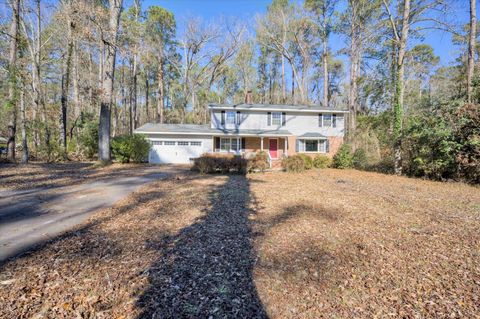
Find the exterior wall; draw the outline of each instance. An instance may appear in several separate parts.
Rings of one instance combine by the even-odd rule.
[[[241,111],[241,121],[239,125],[227,124],[223,126],[221,124],[221,110],[215,110],[211,112],[211,128],[238,129],[250,129],[273,130],[288,130],[294,135],[298,136],[307,133],[315,132],[327,136],[344,136],[345,117],[344,114],[337,114],[337,123],[336,127],[319,127],[318,122],[318,113],[290,112],[286,112],[286,126],[268,126],[267,120],[268,112],[266,111]]]

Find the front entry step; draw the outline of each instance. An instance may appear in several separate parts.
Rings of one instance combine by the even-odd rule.
[[[281,169],[282,167],[281,162],[283,161],[279,159],[275,159],[277,160],[272,160],[271,165],[271,169]]]

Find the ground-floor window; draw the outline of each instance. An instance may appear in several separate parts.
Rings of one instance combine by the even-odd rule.
[[[328,140],[314,140],[310,139],[304,140],[300,139],[298,140],[297,141],[297,152],[302,152],[323,153],[327,153],[328,151]]]
[[[239,147],[238,138],[220,138],[220,147],[221,151],[228,151],[226,152],[235,151],[239,151]]]

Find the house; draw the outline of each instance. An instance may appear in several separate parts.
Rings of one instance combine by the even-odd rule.
[[[210,112],[211,124],[207,125],[177,124],[154,124],[148,123],[136,129],[135,133],[145,134],[152,146],[149,156],[149,163],[189,163],[192,158],[198,157],[205,153],[218,152],[222,153],[249,154],[260,150],[268,151],[272,162],[280,161],[284,156],[288,156],[298,153],[304,153],[313,155],[324,154],[331,157],[336,153],[344,138],[345,116],[348,111],[315,106],[293,105],[271,105],[247,103],[251,100],[247,96],[246,103],[240,104],[209,104],[208,108]]]

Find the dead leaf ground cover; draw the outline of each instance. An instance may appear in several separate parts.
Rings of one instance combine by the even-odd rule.
[[[67,186],[81,183],[87,180],[99,179],[119,175],[125,176],[126,174],[134,175],[142,172],[138,166],[150,166],[147,164],[115,164],[103,167],[96,166],[94,162],[67,162],[65,163],[33,163],[26,165],[20,165],[0,163],[0,189],[4,188],[11,189],[22,190],[34,188],[47,188]]]
[[[301,174],[290,174],[278,172],[240,176],[203,176],[192,173],[149,184],[113,207],[97,214],[85,224],[25,256],[19,257],[0,266],[0,318],[32,317],[43,318],[132,318],[213,317],[270,318],[431,317],[478,317],[480,306],[480,194],[478,188],[460,184],[447,184],[354,171],[316,170]]]

